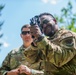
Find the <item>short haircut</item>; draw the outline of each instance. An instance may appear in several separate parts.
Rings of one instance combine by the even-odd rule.
[[[56,23],[57,23],[56,19],[52,14],[45,12],[46,13],[42,13],[38,16],[41,17],[45,15],[50,16],[55,22]]]
[[[29,28],[31,26],[28,24],[26,24],[22,26],[21,31],[22,33],[23,28]]]

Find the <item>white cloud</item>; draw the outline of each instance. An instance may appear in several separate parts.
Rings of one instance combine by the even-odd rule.
[[[9,38],[6,36],[4,38],[0,39],[0,41],[3,45],[1,46],[5,47],[9,47],[11,45],[7,42],[5,41]]]
[[[50,1],[48,0],[42,0],[42,2],[47,3]]]
[[[57,4],[57,0],[50,0],[50,3],[53,4]]]
[[[50,3],[55,5],[56,4],[62,0],[42,0],[42,2],[46,3]]]
[[[4,42],[3,45],[5,47],[9,47],[9,44],[6,42]]]

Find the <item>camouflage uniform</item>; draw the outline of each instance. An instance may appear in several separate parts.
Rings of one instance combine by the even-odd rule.
[[[36,74],[35,71],[36,70],[42,70],[43,67],[42,62],[42,58],[40,58],[41,54],[41,51],[39,50],[35,50],[33,51],[29,48],[31,47],[25,48],[22,46],[21,47],[13,50],[9,53],[3,62],[0,72],[2,73],[0,75],[3,75],[8,71],[18,68],[18,66],[22,65],[20,64],[28,66],[30,68],[31,68],[34,73],[32,73],[32,75],[44,75],[42,74]],[[22,74],[20,75],[24,75],[26,74]],[[35,70],[33,70],[34,68]],[[41,66],[42,66],[42,67],[41,68]]]
[[[59,29],[61,30],[57,31],[53,37],[47,39],[45,36],[41,41],[37,42],[36,42],[38,47],[42,50],[45,56],[45,61],[44,59],[45,65],[45,74],[43,75],[76,75],[76,33],[72,32],[68,30],[63,29]],[[35,48],[33,47],[32,47],[33,49]]]

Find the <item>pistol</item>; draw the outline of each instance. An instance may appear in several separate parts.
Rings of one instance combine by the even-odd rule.
[[[39,22],[39,16],[35,15],[37,16],[35,16],[31,19],[30,20],[30,24],[31,26],[35,25],[39,25],[40,20]]]
[[[41,31],[42,29],[40,25],[40,20],[39,16],[35,15],[37,16],[35,16],[31,19],[30,20],[30,24],[31,26],[38,25]]]
[[[38,25],[41,31],[42,31],[42,29],[40,25],[40,20],[39,16],[35,15],[37,16],[35,16],[31,19],[30,20],[30,24],[31,26]],[[34,36],[31,37],[34,38]]]

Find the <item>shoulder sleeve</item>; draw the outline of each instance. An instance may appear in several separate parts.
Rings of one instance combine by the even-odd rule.
[[[59,39],[58,41],[60,42],[56,43],[54,42],[53,44],[49,39],[48,41],[46,37],[44,38],[39,42],[37,42],[37,46],[42,50],[46,57],[46,61],[48,61],[54,64],[55,66],[60,67],[62,66],[71,60],[76,54],[76,35],[75,37],[76,34],[74,34],[71,32],[72,33],[67,33],[62,35]]]
[[[60,40],[60,46],[66,48],[72,48],[76,49],[76,45],[75,47],[76,43],[76,35],[75,37],[76,33],[75,35],[73,32],[68,32],[63,35],[61,35]]]
[[[10,68],[10,52],[6,57],[2,64],[0,72],[1,72],[1,75],[5,75],[8,70],[9,72]]]
[[[42,71],[31,69],[31,71],[32,75],[44,75],[44,72]]]

